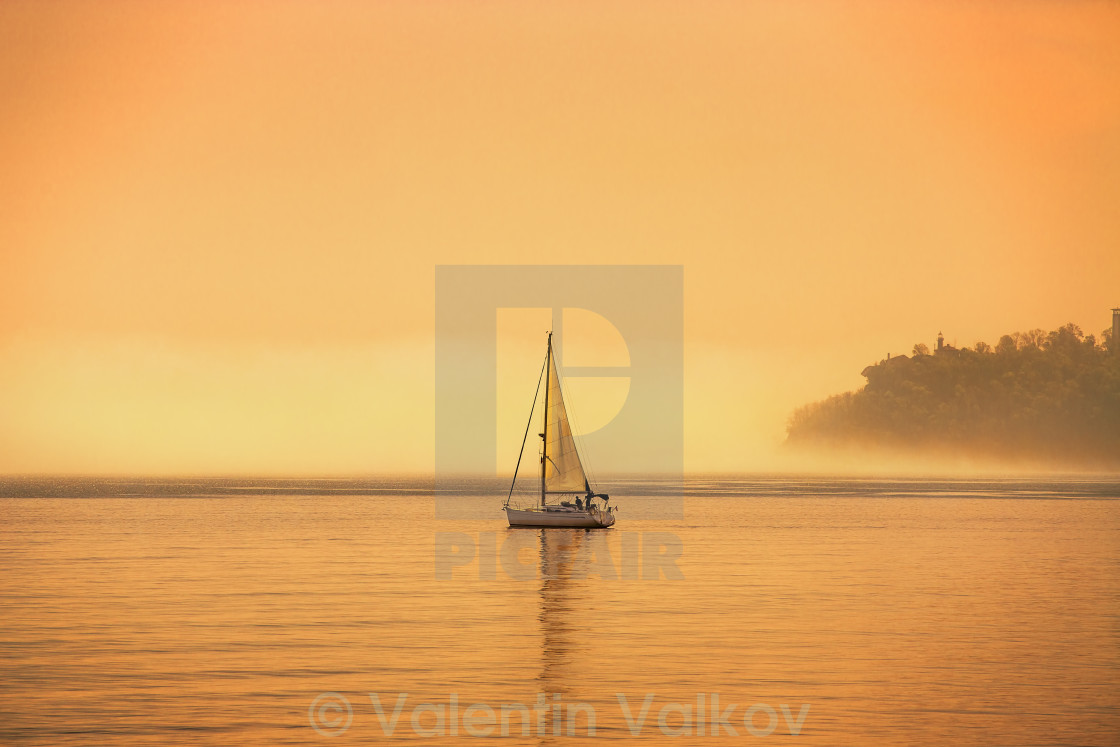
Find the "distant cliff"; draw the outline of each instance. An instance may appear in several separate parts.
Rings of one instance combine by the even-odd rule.
[[[941,346],[931,355],[923,344],[915,345],[912,356],[893,357],[863,369],[868,383],[860,390],[838,395],[800,408],[789,418],[787,444],[793,447],[858,447],[884,451],[1039,461],[1042,465],[1120,468],[1120,352],[1112,350],[1120,341],[1111,339],[1111,331],[1106,331],[1101,344],[1071,323],[1050,333],[1040,330],[1003,336],[994,348],[982,342],[971,349]]]

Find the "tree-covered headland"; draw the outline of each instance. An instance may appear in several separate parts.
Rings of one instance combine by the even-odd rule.
[[[932,354],[924,344],[915,345],[911,356],[890,357],[863,370],[867,382],[862,389],[834,396],[798,409],[789,419],[787,444],[794,447],[855,448],[930,456],[952,456],[1034,463],[1041,467],[1120,468],[1120,350],[1107,329],[1099,342],[1072,323],[1051,332],[1039,330],[1002,336],[994,347],[981,341],[971,348],[954,348],[939,341]]]

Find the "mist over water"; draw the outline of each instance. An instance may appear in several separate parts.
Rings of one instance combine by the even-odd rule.
[[[667,704],[732,706],[736,734],[688,733],[683,742],[715,745],[751,741],[741,717],[752,704],[768,705],[778,720],[765,744],[1115,744],[1120,736],[1120,650],[1116,637],[1120,615],[1120,480],[1103,476],[888,478],[713,475],[687,479],[683,519],[640,520],[641,507],[679,493],[679,487],[652,480],[602,480],[621,512],[612,530],[509,530],[499,509],[509,485],[498,479],[465,482],[458,499],[476,507],[480,520],[437,521],[431,479],[0,478],[0,742],[18,744],[298,744],[330,741],[313,729],[308,709],[321,693],[339,693],[351,707],[351,723],[337,741],[443,744],[474,739],[463,733],[422,737],[409,721],[415,705],[431,704],[536,704],[539,694],[594,710],[597,734],[552,735],[550,715],[544,733],[522,734],[516,720],[508,744],[581,744],[616,739],[665,739],[657,714]],[[643,578],[643,539],[675,537],[681,580]],[[401,692],[409,695],[393,737],[385,735],[368,693],[375,693],[390,712]],[[652,693],[650,714],[636,736],[616,696],[621,692],[635,710]],[[474,543],[456,558],[440,558],[436,550],[446,535]],[[786,705],[794,719],[809,704],[796,735],[780,707]],[[512,569],[500,559],[505,546],[516,544]],[[665,728],[684,728],[678,712]],[[452,578],[436,578],[441,561]]]

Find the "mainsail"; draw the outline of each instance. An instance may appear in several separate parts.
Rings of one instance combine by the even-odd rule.
[[[545,489],[546,493],[558,493],[591,492],[575,444],[567,417],[554,356],[549,355],[549,363],[547,401],[548,405],[545,412],[545,452],[546,458],[544,475]]]

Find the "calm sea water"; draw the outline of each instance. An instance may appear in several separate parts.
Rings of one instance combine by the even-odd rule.
[[[683,744],[930,745],[1116,745],[1120,739],[1120,481],[1103,479],[995,480],[871,480],[769,477],[695,479],[687,484],[683,518],[660,521],[627,520],[627,511],[665,498],[657,483],[618,483],[608,486],[621,508],[619,524],[609,531],[507,529],[494,491],[482,484],[458,497],[489,519],[438,521],[429,483],[405,480],[0,480],[0,741],[6,744],[205,744],[478,743],[468,730],[500,732],[503,709],[510,745],[670,740]]]

